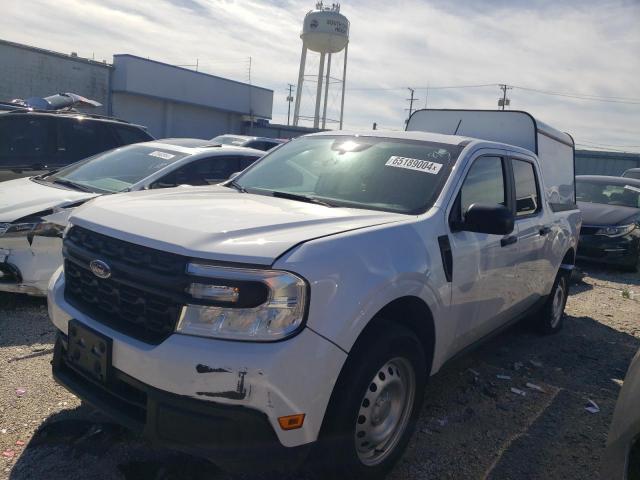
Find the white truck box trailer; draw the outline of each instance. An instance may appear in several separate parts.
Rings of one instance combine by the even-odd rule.
[[[547,198],[554,211],[560,211],[578,208],[575,204],[575,147],[573,139],[569,134],[560,131],[536,119],[529,113],[522,111],[459,110],[447,109],[425,109],[414,112],[407,123],[406,131],[420,131],[463,136],[498,142],[525,148],[536,154],[540,160]]]

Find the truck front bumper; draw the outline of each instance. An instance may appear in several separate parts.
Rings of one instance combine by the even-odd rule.
[[[241,471],[269,468],[275,469],[297,467],[303,462],[313,444],[309,443],[298,447],[287,448],[282,446],[266,414],[253,409],[204,401],[165,392],[140,382],[118,370],[113,370],[108,388],[76,369],[66,358],[68,337],[58,332],[53,359],[53,378],[71,392],[134,432],[149,440],[152,444],[167,447],[209,459],[229,469]]]
[[[61,269],[52,278],[49,291],[49,316],[60,333],[54,375],[63,385],[124,423],[164,443],[180,445],[192,443],[209,429],[221,419],[221,432],[227,428],[250,431],[244,424],[256,424],[261,431],[266,424],[270,432],[255,437],[259,444],[271,437],[284,447],[296,447],[314,442],[318,436],[330,397],[347,354],[332,343],[305,327],[296,337],[282,341],[267,343],[229,341],[178,334],[174,334],[158,345],[150,345],[132,338],[89,317],[66,302],[64,295],[64,276]],[[117,400],[118,388],[100,386],[109,396],[92,390],[91,381],[68,366],[61,356],[64,349],[64,339],[68,332],[68,323],[72,318],[112,341],[111,366],[118,381],[132,386],[147,397],[146,407],[138,408],[133,424],[128,406]],[[294,430],[282,430],[278,418],[296,414],[306,414],[302,427]],[[208,426],[195,429],[185,437],[181,423]],[[171,419],[163,428],[158,427],[158,416]],[[197,420],[190,422],[181,420],[184,415]],[[222,411],[235,413],[231,416],[219,415]],[[241,432],[236,432],[243,441],[248,438]],[[212,450],[216,449],[215,441],[209,441]],[[203,416],[210,420],[199,420]]]

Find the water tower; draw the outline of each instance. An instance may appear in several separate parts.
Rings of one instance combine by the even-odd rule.
[[[315,111],[313,119],[314,128],[326,128],[328,95],[331,82],[331,59],[333,54],[344,50],[343,77],[337,81],[342,87],[339,124],[341,129],[343,124],[343,115],[349,32],[349,20],[340,13],[340,4],[334,4],[330,7],[325,7],[322,2],[317,2],[316,9],[307,13],[304,19],[303,29],[300,36],[303,42],[295,102],[293,125],[298,125],[300,118],[300,107],[303,83],[305,76],[305,68],[308,50],[319,53],[320,57],[315,102]],[[322,116],[320,116],[320,109],[323,96],[323,79],[324,81],[324,98]],[[326,78],[324,75],[325,59],[327,59]]]

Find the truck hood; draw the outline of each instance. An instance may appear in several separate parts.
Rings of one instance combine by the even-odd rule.
[[[21,178],[0,183],[0,222],[12,222],[23,217],[54,208],[76,203],[83,200],[87,200],[96,196],[96,194],[71,190],[44,185],[33,181],[28,178]]]
[[[287,250],[307,240],[365,227],[406,220],[406,215],[358,209],[330,207],[263,195],[238,192],[230,188],[216,186],[212,187],[181,187],[157,191],[143,191],[103,197],[75,210],[70,219],[71,223],[129,242],[186,256],[221,261],[269,265]]]

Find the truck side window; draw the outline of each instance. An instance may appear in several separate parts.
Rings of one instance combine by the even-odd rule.
[[[532,214],[538,211],[540,207],[538,194],[537,183],[533,164],[525,161],[513,159],[512,162],[515,186],[516,200],[516,216],[520,217]]]
[[[502,159],[500,157],[484,156],[475,160],[467,175],[460,192],[460,219],[463,219],[466,212],[471,205],[475,203],[487,205],[495,205],[497,204],[506,205],[504,174]]]

